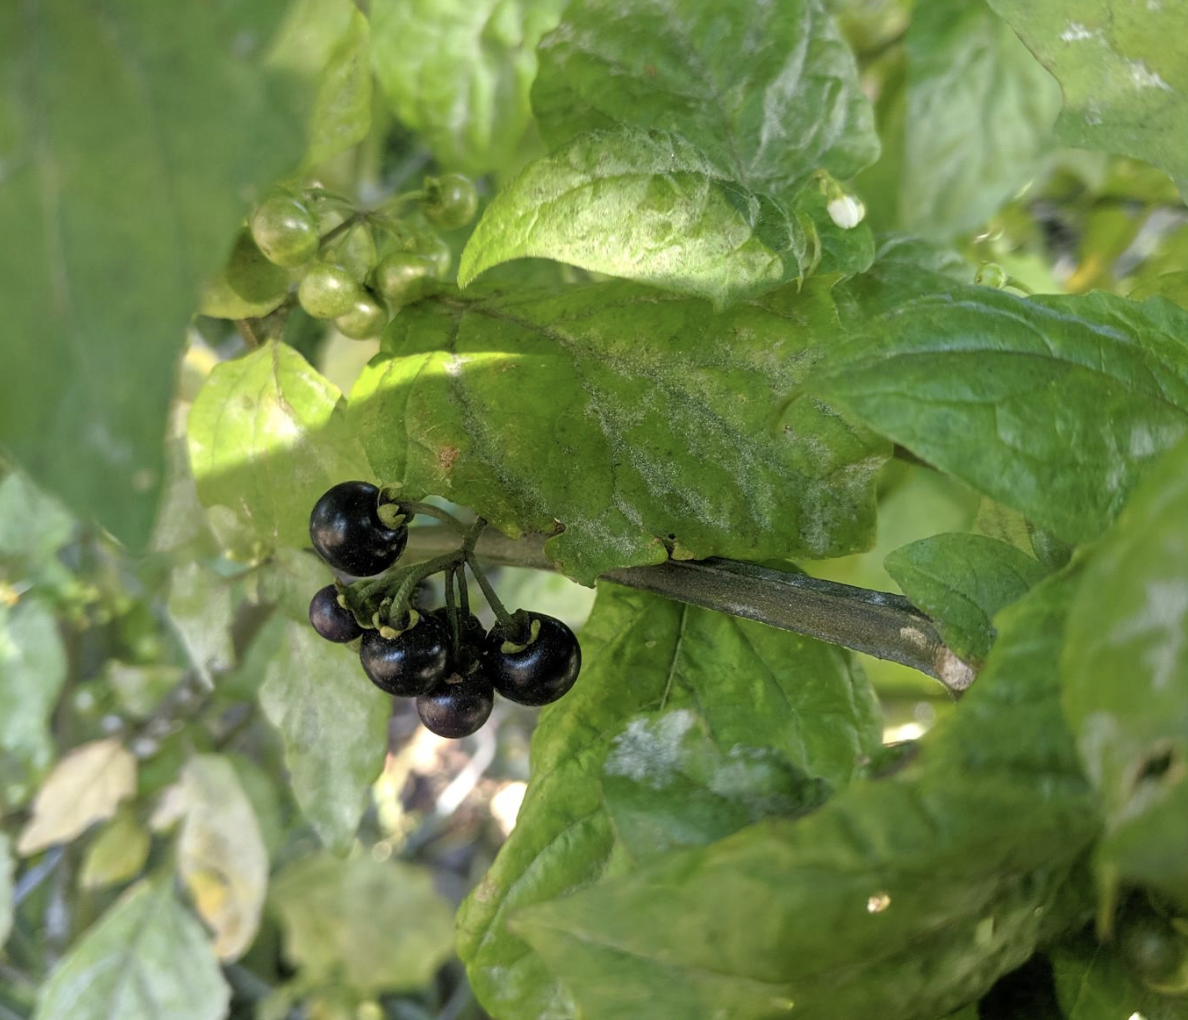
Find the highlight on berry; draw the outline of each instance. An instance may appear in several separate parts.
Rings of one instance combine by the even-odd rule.
[[[384,487],[356,479],[334,485],[319,498],[310,514],[311,546],[337,576],[311,598],[309,617],[314,630],[328,641],[357,645],[363,674],[387,695],[415,699],[418,714],[425,727],[442,737],[459,738],[475,734],[491,716],[496,694],[521,705],[542,706],[558,700],[574,686],[581,668],[581,647],[571,629],[559,619],[536,611],[506,610],[475,555],[475,546],[487,523],[481,518],[468,525],[436,505],[403,500]],[[456,550],[418,563],[400,563],[408,542],[408,524],[417,516],[433,518],[454,528],[459,540]],[[425,580],[439,574],[444,578],[445,605],[429,610],[417,606],[417,594]],[[479,586],[497,620],[489,632],[471,610],[467,573]]]

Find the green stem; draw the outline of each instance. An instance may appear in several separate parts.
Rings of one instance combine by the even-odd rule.
[[[398,505],[403,509],[409,510],[412,514],[426,516],[440,521],[448,525],[464,536],[468,533],[469,528],[457,518],[443,509],[432,504],[414,501],[397,500]]]
[[[366,213],[357,212],[348,217],[344,221],[320,237],[319,244],[319,250],[325,247],[357,225],[366,219]]]
[[[455,551],[415,565],[409,568],[394,596],[389,612],[389,619],[403,621],[407,618],[409,603],[417,585],[426,578],[441,571],[460,564],[460,553]]]
[[[474,549],[486,526],[486,521],[480,517],[467,533],[462,550],[466,564],[480,586],[506,637],[512,639],[519,629],[494,590],[478,562]]]

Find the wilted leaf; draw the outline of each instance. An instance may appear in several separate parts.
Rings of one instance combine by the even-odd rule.
[[[750,559],[840,555],[872,541],[874,479],[888,448],[812,401],[799,401],[775,422],[781,395],[807,373],[819,329],[832,329],[833,313],[826,285],[809,283],[799,293],[791,286],[716,316],[706,303],[623,283],[499,294],[476,287],[464,298],[446,297],[405,308],[386,333],[381,354],[363,373],[351,394],[350,417],[379,479],[403,482],[408,492],[436,493],[467,505],[507,532],[565,530],[545,547],[566,573],[585,584],[612,567],[661,562],[669,555]]]
[[[288,865],[273,882],[269,905],[280,917],[285,935],[285,953],[308,981],[342,981],[361,994],[374,994],[382,990],[415,990],[429,983],[439,966],[450,956],[453,942],[452,909],[435,888],[432,874],[426,869],[403,862],[380,863],[366,856],[341,861],[326,855],[314,855]]]
[[[42,986],[33,1020],[219,1020],[226,1015],[231,995],[199,923],[175,900],[170,877],[139,883],[129,890],[75,943]]]
[[[41,786],[33,803],[32,816],[24,828],[17,843],[18,854],[28,856],[56,843],[68,842],[83,832],[93,823],[112,817],[123,800],[134,795],[136,788],[136,760],[115,738],[83,744],[59,760]]]
[[[372,685],[362,672],[356,652],[321,639],[306,622],[285,621],[285,647],[271,660],[258,698],[266,716],[281,734],[294,795],[308,821],[328,847],[341,853],[350,846],[367,799],[369,786],[380,772],[386,751],[390,699]]]

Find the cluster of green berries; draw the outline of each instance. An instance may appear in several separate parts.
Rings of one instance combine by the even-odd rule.
[[[482,524],[481,520],[456,554],[403,569],[395,567],[408,542],[407,522],[423,505],[384,501],[383,490],[365,481],[348,481],[330,488],[317,502],[310,516],[310,536],[315,551],[333,570],[356,578],[379,578],[347,585],[340,581],[320,589],[310,602],[309,619],[316,632],[327,640],[343,643],[359,641],[359,656],[365,674],[377,687],[394,696],[415,698],[418,714],[427,728],[444,737],[459,738],[475,733],[491,715],[495,693],[520,704],[540,706],[557,700],[573,686],[581,666],[581,653],[576,637],[564,623],[548,615],[520,610],[510,615],[497,602],[471,551]],[[459,605],[449,596],[446,606],[422,612],[410,604],[417,584],[438,571],[446,573],[448,594],[458,582]],[[486,590],[499,619],[489,633],[469,610],[463,567],[469,568]]]
[[[347,200],[314,186],[303,191],[277,190],[265,197],[253,211],[247,229],[240,235],[223,274],[232,302],[218,301],[218,294],[207,313],[237,318],[250,317],[280,303],[297,278],[296,300],[311,317],[332,321],[340,334],[357,340],[377,336],[398,309],[424,296],[434,281],[447,279],[452,259],[450,249],[433,228],[452,229],[469,224],[478,209],[478,194],[471,180],[456,173],[427,178],[421,191],[400,195],[371,211],[356,210]]]

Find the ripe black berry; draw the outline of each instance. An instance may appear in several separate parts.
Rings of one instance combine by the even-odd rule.
[[[364,634],[360,650],[360,660],[366,674],[376,685],[389,694],[406,697],[413,697],[423,694],[445,675],[449,665],[450,640],[446,629],[434,616],[426,614],[419,617],[415,625],[392,638],[385,638],[378,631],[370,630]]]
[[[541,706],[557,700],[572,687],[580,671],[581,653],[576,637],[563,622],[545,614],[527,613],[528,622],[538,629],[536,635],[521,648],[504,634],[498,624],[487,638],[487,660],[494,689],[505,698],[524,705]]]
[[[340,605],[338,601],[338,591],[334,585],[329,585],[317,591],[311,600],[309,608],[309,619],[315,631],[322,637],[332,642],[345,643],[353,640],[362,634],[362,629],[351,612]]]
[[[430,691],[418,697],[416,703],[420,719],[428,729],[439,736],[456,739],[474,734],[487,721],[493,708],[494,694],[491,682],[480,668],[463,679],[455,673],[435,684]]]
[[[386,570],[403,552],[407,539],[407,527],[390,529],[381,522],[377,514],[379,491],[375,485],[362,481],[349,481],[333,486],[316,502],[310,517],[310,537],[314,548],[324,561],[337,571],[357,577],[371,576]]]

